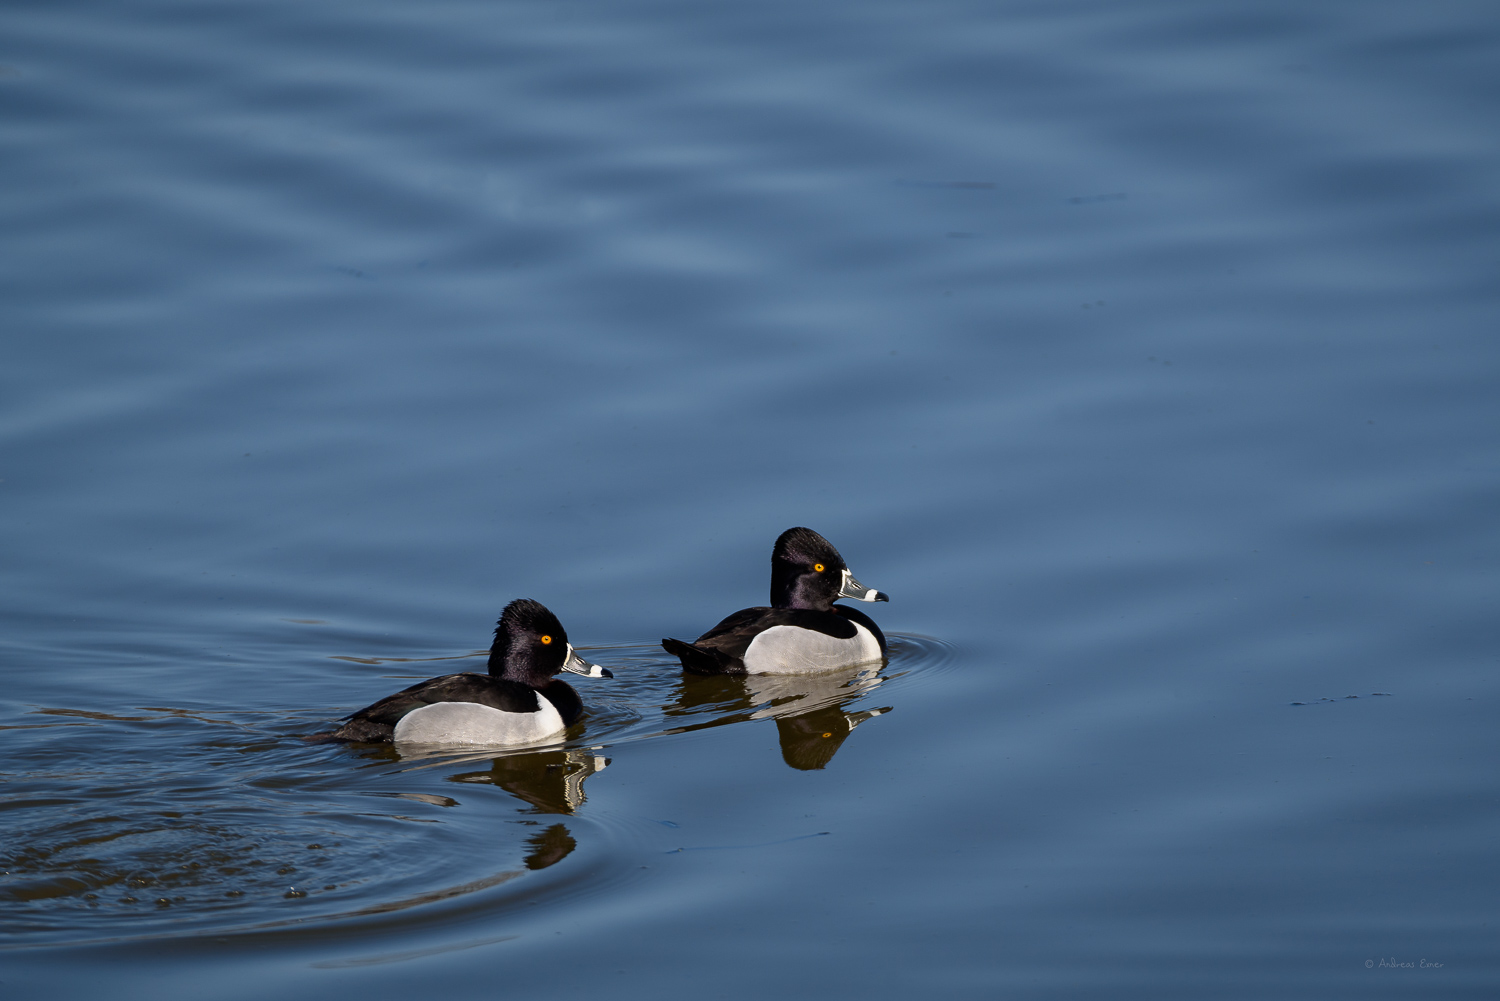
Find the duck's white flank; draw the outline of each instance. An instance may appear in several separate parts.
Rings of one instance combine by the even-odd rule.
[[[841,639],[801,627],[784,625],[773,626],[757,634],[749,645],[743,657],[747,672],[753,674],[792,674],[815,673],[879,661],[882,656],[879,643],[868,629],[859,623],[854,623],[856,634],[853,638]]]
[[[495,745],[506,745],[530,743],[564,731],[565,725],[557,708],[538,691],[539,711],[532,713],[509,713],[476,703],[464,702],[444,702],[431,704],[408,713],[397,722],[393,737],[396,742]]]

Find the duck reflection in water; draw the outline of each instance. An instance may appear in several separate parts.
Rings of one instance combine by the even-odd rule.
[[[662,708],[667,716],[700,714],[705,708],[715,710],[716,718],[711,722],[685,726],[668,732],[679,732],[728,723],[770,718],[776,721],[783,760],[792,768],[807,770],[824,769],[856,727],[867,720],[891,711],[891,706],[850,712],[845,707],[882,683],[881,665],[866,665],[816,674],[683,676],[677,701]]]
[[[582,784],[586,778],[608,766],[610,760],[584,749],[569,749],[508,755],[492,759],[490,769],[449,776],[449,781],[497,785],[532,806],[528,813],[572,815],[585,800]],[[529,870],[539,870],[555,864],[571,853],[578,845],[565,824],[556,822],[526,839],[530,851],[523,862]]]
[[[606,768],[610,760],[587,749],[574,748],[514,753],[491,758],[488,769],[462,772],[447,777],[450,782],[496,785],[529,805],[525,813],[547,815],[572,815],[586,800],[582,784],[588,777]],[[527,837],[526,844],[529,850],[523,862],[528,870],[539,870],[560,862],[577,847],[577,842],[565,824],[555,823]],[[426,757],[421,752],[400,756],[408,758]]]
[[[550,826],[528,838],[527,843],[532,849],[525,859],[525,866],[531,870],[539,870],[550,866],[562,860],[576,848],[577,843],[564,824],[558,823]]]
[[[450,782],[496,785],[532,806],[528,813],[572,815],[586,800],[582,784],[588,777],[606,768],[611,760],[586,749],[572,748],[516,753],[494,757],[488,769],[460,773],[447,777]]]

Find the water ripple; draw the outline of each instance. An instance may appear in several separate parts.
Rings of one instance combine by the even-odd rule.
[[[110,713],[75,707],[35,707],[19,722],[0,808],[0,896],[9,904],[0,920],[0,948],[226,934],[265,935],[293,925],[365,933],[377,926],[447,920],[459,911],[500,909],[565,893],[598,892],[625,876],[631,846],[646,840],[628,819],[588,813],[585,780],[610,766],[610,747],[758,719],[776,721],[786,764],[799,769],[823,768],[857,726],[889,711],[906,682],[951,666],[954,650],[940,640],[893,635],[889,663],[818,675],[744,678],[684,676],[672,657],[653,644],[591,648],[588,655],[617,669],[614,683],[585,687],[586,716],[555,744],[508,751],[448,749],[410,752],[387,746],[307,745],[300,737],[323,727],[316,714],[153,707]]]

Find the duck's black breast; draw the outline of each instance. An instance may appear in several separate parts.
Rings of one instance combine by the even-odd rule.
[[[521,683],[478,673],[463,673],[437,677],[410,686],[344,718],[348,722],[332,735],[337,739],[368,742],[390,741],[396,723],[408,713],[423,706],[444,702],[470,702],[513,713],[538,712],[537,691]],[[568,714],[550,692],[546,694],[567,720]],[[560,685],[577,701],[577,695],[563,683],[554,681],[550,688]]]
[[[848,620],[863,626],[870,631],[878,643],[883,656],[888,656],[888,648],[886,639],[877,624],[868,616],[857,609],[841,605],[833,605],[832,611]]]
[[[564,723],[570,725],[578,719],[584,709],[581,698],[571,686],[560,680],[554,680],[546,686],[536,690],[549,701],[558,711]]]
[[[885,651],[884,639],[868,618],[853,610],[835,606],[833,611],[778,608],[760,606],[741,610],[727,617],[691,644],[669,639],[663,640],[663,647],[680,658],[686,670],[704,674],[746,673],[743,657],[750,644],[758,634],[775,626],[792,626],[818,632],[839,639],[853,639],[857,634],[855,620],[871,628]]]

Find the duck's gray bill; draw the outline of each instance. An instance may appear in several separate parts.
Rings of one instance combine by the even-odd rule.
[[[845,569],[843,583],[839,593],[839,597],[871,602],[888,601],[888,596],[882,592],[866,587],[856,580],[849,571]]]
[[[568,657],[562,666],[562,670],[592,678],[613,678],[612,672],[606,668],[583,660],[569,644]]]

